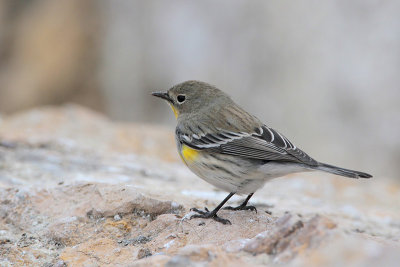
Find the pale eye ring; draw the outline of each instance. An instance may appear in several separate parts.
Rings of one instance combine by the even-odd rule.
[[[181,104],[186,100],[186,96],[182,94],[181,94],[177,96],[177,100],[179,104]]]

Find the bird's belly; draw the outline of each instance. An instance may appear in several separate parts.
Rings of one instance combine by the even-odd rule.
[[[179,151],[182,159],[191,171],[207,182],[222,190],[229,192],[235,192],[239,194],[247,194],[252,193],[262,187],[266,180],[263,174],[258,171],[259,166],[247,160],[227,155],[209,153],[197,150],[193,151],[189,148],[184,146]]]

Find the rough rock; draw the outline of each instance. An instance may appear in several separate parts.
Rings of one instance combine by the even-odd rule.
[[[316,215],[308,221],[304,222],[299,218],[294,219],[292,215],[288,213],[276,220],[273,227],[267,231],[259,233],[256,237],[247,242],[243,249],[245,251],[254,254],[266,253],[272,255],[279,255],[278,259],[280,260],[286,261],[294,257],[298,253],[312,247],[317,247],[320,243],[332,231],[328,231],[336,227],[334,222],[326,218],[322,218],[318,215]]]
[[[258,266],[280,263],[289,263],[295,266],[395,266],[399,263],[400,235],[400,184],[394,180],[375,178],[367,181],[347,179],[324,174],[297,174],[272,181],[254,195],[251,201],[259,212],[220,210],[219,215],[230,220],[233,225],[223,225],[212,220],[197,219],[189,220],[192,208],[215,207],[227,194],[215,189],[190,173],[178,159],[171,130],[153,126],[115,124],[100,115],[75,106],[66,106],[62,108],[43,108],[3,118],[0,123],[0,266],[206,266],[245,265]],[[235,195],[230,204],[239,203],[243,197]],[[146,136],[140,130],[146,128]]]
[[[160,201],[143,196],[138,190],[131,186],[110,185],[100,184],[84,184],[74,186],[68,185],[56,188],[50,194],[47,190],[38,192],[32,199],[33,204],[40,210],[45,211],[46,215],[55,218],[76,216],[74,217],[82,218],[86,216],[95,218],[120,216],[135,213],[142,213],[154,216],[166,213],[178,212],[182,207],[169,201]],[[65,209],[65,202],[76,204],[68,206],[68,209]],[[47,205],[52,202],[51,208]]]

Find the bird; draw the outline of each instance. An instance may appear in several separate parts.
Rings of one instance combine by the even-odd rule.
[[[208,83],[194,80],[190,80],[178,84],[163,92],[153,92],[152,95],[163,99],[170,105],[177,120],[175,136],[178,152],[185,165],[195,174],[207,182],[229,194],[214,210],[191,208],[194,213],[189,219],[197,218],[212,219],[223,224],[232,224],[229,220],[219,217],[217,213],[233,195],[248,195],[242,204],[236,207],[229,206],[224,208],[230,210],[246,210],[257,211],[255,207],[248,205],[249,200],[257,190],[263,187],[265,183],[272,179],[294,173],[310,171],[320,171],[351,178],[372,178],[370,174],[343,168],[320,162],[311,157],[296,146],[280,132],[261,122],[258,118],[246,111],[233,101],[231,97],[216,87]]]

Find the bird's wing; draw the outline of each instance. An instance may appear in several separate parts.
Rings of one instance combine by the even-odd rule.
[[[185,133],[178,130],[176,132],[178,140],[182,143],[192,148],[200,150],[209,150],[219,153],[253,159],[272,161],[281,161],[302,163],[311,166],[315,166],[319,163],[313,159],[294,145],[284,136],[275,130],[264,125],[252,132],[253,133],[239,132],[234,132],[220,129],[217,133],[209,133],[200,135]]]

